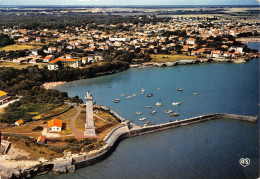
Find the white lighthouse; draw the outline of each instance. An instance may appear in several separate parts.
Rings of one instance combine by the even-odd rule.
[[[84,137],[97,137],[95,130],[94,122],[93,117],[93,98],[90,92],[91,91],[87,91],[85,98],[86,102],[86,121],[85,128]]]

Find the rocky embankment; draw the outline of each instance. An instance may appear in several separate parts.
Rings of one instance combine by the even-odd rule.
[[[212,62],[219,63],[244,63],[248,61],[253,58],[255,58],[258,56],[249,56],[251,57],[247,57],[232,59],[220,58],[210,59],[206,59],[188,60],[181,60],[173,62],[148,62],[140,64],[131,64],[130,67],[133,68],[151,67],[170,67],[180,65],[197,64]]]

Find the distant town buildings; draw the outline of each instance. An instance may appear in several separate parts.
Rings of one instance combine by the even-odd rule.
[[[41,42],[47,39],[51,36],[54,40],[40,49],[34,49],[23,55],[16,58],[1,57],[3,59],[19,63],[36,63],[40,62],[47,63],[49,70],[56,70],[62,67],[69,67],[78,68],[86,65],[90,63],[95,63],[105,60],[110,53],[106,52],[117,51],[124,52],[126,51],[142,58],[147,54],[155,54],[160,53],[162,54],[176,52],[194,56],[198,56],[208,58],[237,58],[242,55],[245,55],[245,50],[246,45],[237,42],[236,39],[244,34],[248,34],[257,35],[260,30],[257,20],[253,21],[244,22],[238,19],[236,20],[222,18],[218,17],[217,20],[208,20],[208,18],[197,18],[193,17],[181,18],[177,17],[165,22],[163,21],[153,22],[151,17],[151,23],[127,23],[109,24],[100,24],[94,28],[89,24],[77,27],[73,26],[62,30],[52,29],[23,29],[18,27],[14,28],[4,28],[3,32],[7,34],[12,38],[16,39],[17,43]],[[127,27],[128,31],[123,31],[117,26]],[[106,27],[112,30],[104,30]]]

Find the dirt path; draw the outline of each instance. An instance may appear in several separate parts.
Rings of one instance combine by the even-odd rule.
[[[75,107],[75,108],[77,111],[77,113],[72,117],[70,122],[70,126],[73,132],[73,134],[75,137],[76,138],[85,138],[84,136],[84,132],[82,132],[77,129],[76,129],[75,125],[75,121],[80,113],[81,113],[81,109],[79,107]]]

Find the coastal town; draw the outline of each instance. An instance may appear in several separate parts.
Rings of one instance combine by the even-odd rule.
[[[143,121],[143,125],[138,125],[131,119],[126,118],[109,107],[95,102],[90,90],[84,89],[85,97],[73,96],[53,88],[72,81],[85,79],[117,73],[132,68],[140,68],[154,66],[159,67],[206,63],[245,63],[253,59],[259,58],[259,50],[248,47],[248,42],[260,42],[260,20],[254,16],[245,17],[228,17],[217,15],[197,14],[190,16],[183,15],[169,16],[156,16],[157,11],[149,10],[156,14],[128,16],[108,14],[102,16],[103,11],[85,11],[89,13],[97,13],[92,16],[95,22],[71,25],[59,23],[58,17],[68,13],[81,22],[83,12],[71,13],[64,10],[34,13],[28,12],[17,13],[15,8],[13,14],[18,20],[37,16],[46,16],[56,23],[48,22],[43,26],[21,24],[17,25],[7,22],[0,26],[0,161],[0,178],[28,178],[38,175],[46,174],[51,170],[54,174],[73,173],[78,168],[94,164],[103,160],[111,154],[122,139],[164,130],[222,118],[257,123],[259,116],[216,113],[205,114],[178,120],[179,113],[170,109],[162,112],[172,119],[163,123],[147,121],[142,115],[138,122]],[[121,105],[124,98],[128,100],[142,96],[146,99],[154,99],[153,94],[140,87],[141,93],[137,94],[133,93],[129,96],[118,91],[119,99],[111,99],[113,104]],[[181,103],[177,97],[169,106],[178,108]],[[154,107],[161,110],[162,102],[160,97]],[[184,94],[183,89],[179,88],[173,90],[179,94]],[[190,98],[199,96],[198,91],[193,91]],[[100,17],[109,18],[108,22],[100,21]],[[195,13],[203,13],[204,9],[195,9]],[[151,116],[157,114],[155,110],[151,109]],[[144,106],[145,110],[150,110],[151,106]],[[138,117],[142,112],[135,112]],[[1,13],[5,13],[5,8],[3,8]],[[201,98],[196,101],[201,104]],[[157,91],[162,90],[158,86]],[[210,13],[216,11],[211,9]]]
[[[42,29],[38,28],[32,29],[22,29],[17,26],[11,27],[1,27],[1,32],[11,38],[17,46],[25,46],[24,49],[13,51],[6,51],[3,47],[0,53],[0,58],[2,62],[24,63],[35,64],[46,64],[49,70],[56,70],[61,67],[83,68],[92,63],[115,60],[132,62],[133,64],[154,61],[171,61],[171,56],[180,57],[176,60],[203,59],[210,59],[214,61],[223,61],[244,62],[249,59],[258,55],[257,51],[248,48],[246,44],[242,43],[243,37],[259,37],[259,21],[255,20],[248,21],[228,19],[220,17],[209,18],[191,17],[189,18],[177,17],[168,19],[167,22],[160,22],[143,23],[139,22],[134,24],[132,23],[100,24],[96,25],[86,24],[76,27],[67,27],[64,29]],[[152,21],[156,17],[147,17]],[[170,57],[161,56],[166,54],[170,55]],[[253,39],[259,42],[259,38]],[[39,48],[33,48],[35,44]],[[26,49],[28,47],[33,49]]]

